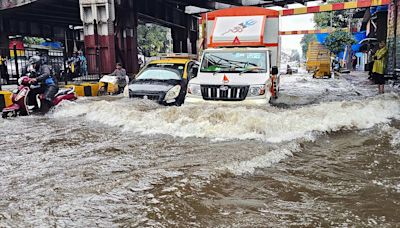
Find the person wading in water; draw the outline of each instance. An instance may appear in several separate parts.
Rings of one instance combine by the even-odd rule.
[[[379,50],[375,53],[374,58],[374,63],[372,72],[374,77],[375,82],[378,84],[379,91],[379,95],[384,93],[384,87],[385,81],[384,74],[385,70],[386,58],[388,51],[388,50],[384,41],[379,42]]]

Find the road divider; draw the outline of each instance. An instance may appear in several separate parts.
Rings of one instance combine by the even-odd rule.
[[[78,96],[97,96],[99,88],[99,83],[81,83],[83,84],[79,84],[73,85],[75,84],[71,84],[64,86],[67,88],[73,87],[74,88],[77,95]]]
[[[64,87],[69,88],[73,87],[75,90],[76,95],[80,97],[92,97],[97,96],[97,94],[99,90],[99,83],[81,83],[83,84],[78,84],[74,85],[74,84],[67,85]]]

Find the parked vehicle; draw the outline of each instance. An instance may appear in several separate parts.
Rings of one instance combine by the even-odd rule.
[[[184,56],[180,55],[179,56],[173,55],[172,56],[158,60],[154,60],[149,63],[128,86],[125,93],[125,96],[132,98],[146,99],[153,100],[163,105],[180,105],[184,103],[187,90],[187,85],[189,80],[196,77],[199,65],[196,61],[191,59],[188,55]]]
[[[317,41],[312,41],[309,45],[307,53],[307,59],[306,68],[308,72],[312,72],[313,74],[313,78],[323,78],[330,77],[331,75],[331,59],[329,50]]]
[[[286,74],[291,75],[293,74],[293,70],[291,66],[289,65],[287,65],[287,69]]]
[[[2,118],[15,117],[19,115],[24,116],[32,114],[32,113],[40,110],[42,102],[44,98],[44,94],[38,94],[35,99],[34,103],[30,103],[28,97],[32,89],[41,85],[31,85],[29,76],[24,76],[18,79],[19,88],[14,91],[13,90],[12,101],[14,103],[7,107],[2,110]],[[61,101],[68,100],[72,101],[77,99],[76,95],[73,88],[70,88],[57,93],[53,101],[54,106],[58,105]]]

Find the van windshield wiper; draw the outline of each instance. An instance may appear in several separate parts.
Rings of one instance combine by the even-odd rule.
[[[248,68],[250,69],[246,69],[240,72],[239,75],[244,74],[242,73],[253,72],[259,72],[263,73],[266,72],[266,69],[260,68]]]
[[[213,72],[213,75],[215,75],[219,73],[230,72],[232,71],[228,70],[232,68],[227,67],[223,67],[225,68],[222,68]]]

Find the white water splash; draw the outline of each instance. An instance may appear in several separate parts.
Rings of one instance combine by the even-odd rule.
[[[270,167],[275,164],[289,157],[294,155],[292,154],[300,150],[298,144],[289,144],[284,148],[280,148],[276,150],[267,152],[266,154],[252,158],[251,160],[245,161],[240,161],[234,162],[230,164],[227,164],[218,170],[224,170],[229,172],[235,175],[252,174],[256,171],[257,168],[265,168]]]
[[[131,100],[105,101],[97,101],[73,103],[66,103],[57,109],[53,114],[53,118],[63,118],[80,117],[90,122],[96,122],[115,127],[120,127],[123,131],[139,133],[144,135],[161,134],[166,134],[177,137],[196,137],[222,140],[245,139],[255,139],[273,143],[303,138],[312,139],[312,132],[331,132],[343,129],[363,129],[372,127],[376,124],[389,122],[391,118],[400,119],[400,98],[396,95],[388,94],[386,95],[364,100],[322,103],[317,105],[302,107],[294,110],[278,109],[271,107],[267,109],[240,107],[204,105],[204,106],[162,107],[150,110],[144,109]]]

